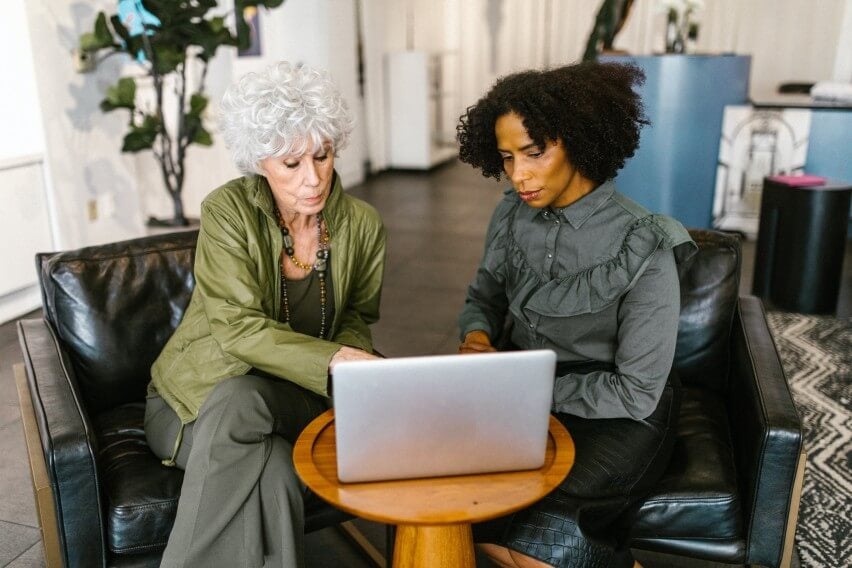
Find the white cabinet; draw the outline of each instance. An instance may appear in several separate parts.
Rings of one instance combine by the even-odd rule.
[[[456,111],[454,81],[455,56],[454,52],[430,53],[419,51],[406,51],[386,54],[386,92],[389,111],[387,115],[388,167],[404,169],[428,169],[457,155],[457,145],[455,141]]]

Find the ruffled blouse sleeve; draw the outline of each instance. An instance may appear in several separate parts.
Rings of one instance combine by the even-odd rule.
[[[468,288],[465,304],[459,316],[459,327],[462,340],[469,331],[484,330],[494,342],[505,324],[508,302],[506,291],[506,261],[508,250],[509,223],[513,211],[521,202],[510,189],[493,213],[486,235],[484,254],[474,279]]]

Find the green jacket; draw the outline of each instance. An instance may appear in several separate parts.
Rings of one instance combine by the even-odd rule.
[[[201,405],[215,385],[228,378],[241,375],[253,368],[284,378],[319,394],[327,395],[328,363],[342,344],[372,352],[372,340],[368,325],[378,320],[386,247],[385,231],[378,213],[370,205],[346,194],[336,174],[334,184],[323,213],[330,239],[335,314],[330,330],[331,340],[322,340],[295,332],[288,325],[277,320],[280,308],[280,277],[279,260],[283,240],[274,214],[272,193],[263,176],[249,176],[232,180],[211,193],[201,205],[201,223],[194,268],[196,285],[184,317],[152,367],[152,388],[173,408],[184,424],[196,419]]]

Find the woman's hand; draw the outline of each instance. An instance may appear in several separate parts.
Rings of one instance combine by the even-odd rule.
[[[379,359],[379,357],[363,350],[346,346],[344,346],[334,354],[329,364],[329,372],[332,373],[334,366],[338,363],[345,361],[353,361],[362,360]]]
[[[464,354],[495,352],[496,348],[491,345],[489,336],[483,330],[475,330],[468,333],[459,347],[459,353]]]

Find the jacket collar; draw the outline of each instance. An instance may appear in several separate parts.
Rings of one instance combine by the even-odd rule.
[[[342,199],[343,190],[339,175],[335,169],[332,184],[332,188],[323,211],[323,216],[330,234],[340,225],[342,213],[339,205]],[[268,216],[277,227],[277,222],[274,210],[274,202],[271,189],[266,178],[261,175],[254,175],[251,185],[252,202]]]

